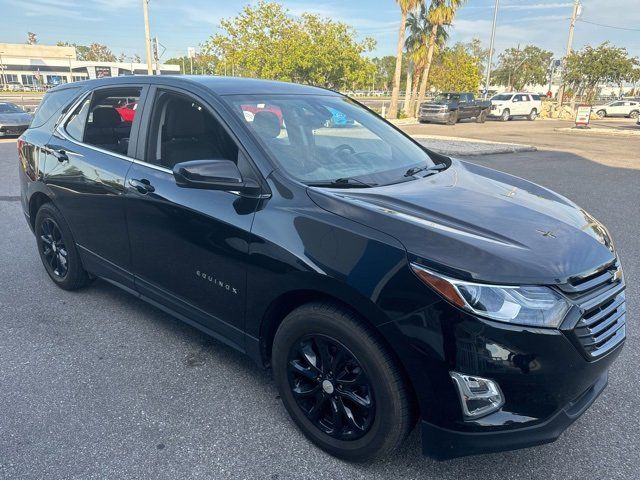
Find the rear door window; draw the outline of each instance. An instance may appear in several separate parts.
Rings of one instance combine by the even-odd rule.
[[[112,89],[95,91],[91,96],[78,105],[65,126],[66,132],[76,141],[105,150],[123,155],[127,155],[132,125],[136,117],[138,103],[141,92],[141,87],[121,87]]]

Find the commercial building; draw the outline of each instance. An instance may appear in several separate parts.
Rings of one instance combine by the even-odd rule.
[[[121,62],[84,61],[78,59],[75,47],[62,46],[17,44],[0,43],[0,89],[11,89],[47,87],[53,86],[58,84],[97,78],[130,75],[147,74],[147,63]],[[161,64],[159,68],[161,74],[180,74],[180,66]]]

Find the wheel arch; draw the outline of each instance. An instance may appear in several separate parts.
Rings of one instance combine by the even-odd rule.
[[[318,290],[308,289],[300,289],[286,292],[274,299],[265,312],[263,316],[260,328],[260,349],[262,365],[269,366],[272,352],[273,341],[278,328],[286,316],[294,310],[306,304],[314,302],[321,302],[330,303],[354,314],[361,321],[370,328],[397,365],[410,396],[414,415],[419,415],[420,405],[417,393],[405,364],[390,343],[379,330],[362,309],[354,307],[353,302],[348,302],[330,293]]]
[[[35,191],[29,199],[28,207],[29,217],[29,221],[31,225],[32,229],[35,229],[35,221],[37,213],[42,206],[46,203],[53,203],[51,197],[41,191]]]

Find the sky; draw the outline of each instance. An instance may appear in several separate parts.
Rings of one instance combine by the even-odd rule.
[[[0,0],[0,43],[25,43],[28,30],[37,33],[40,44],[54,44],[59,41],[82,44],[94,42],[106,44],[117,55],[123,53],[128,56],[138,54],[144,59],[144,35],[141,0]],[[165,50],[161,59],[185,55],[188,47],[196,47],[218,30],[220,19],[234,16],[248,3],[255,3],[255,0],[150,0],[149,7],[152,36],[157,36]],[[496,35],[496,49],[498,53],[508,47],[532,44],[554,52],[559,57],[565,52],[573,0],[501,0]],[[370,56],[394,55],[400,14],[395,0],[279,0],[295,17],[304,12],[311,12],[350,24],[358,33],[359,37],[373,37],[378,44]],[[575,49],[608,41],[617,46],[626,47],[631,54],[640,57],[640,0],[583,0],[582,21],[577,23],[574,40]],[[468,0],[460,10],[449,33],[452,41],[468,41],[477,36],[488,47],[495,0]],[[618,28],[593,25],[587,21]]]

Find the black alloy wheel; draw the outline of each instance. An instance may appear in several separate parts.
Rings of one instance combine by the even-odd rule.
[[[301,306],[289,313],[279,325],[273,340],[271,362],[274,378],[284,405],[294,422],[311,441],[332,455],[349,460],[363,460],[386,455],[398,448],[414,426],[418,415],[415,401],[399,365],[373,328],[351,311],[330,302],[313,302]]]
[[[41,251],[49,271],[58,278],[64,279],[68,272],[68,252],[64,242],[60,228],[52,218],[47,218],[40,224],[40,228],[38,233]]]
[[[316,427],[331,437],[342,440],[354,440],[366,434],[372,425],[375,414],[375,404],[374,393],[366,373],[352,352],[338,341],[325,335],[307,335],[291,349],[288,365],[288,374],[289,386],[298,406]]]
[[[50,202],[41,206],[36,215],[34,226],[38,251],[46,271],[55,284],[66,290],[75,290],[83,287],[91,282],[91,277],[84,269],[70,229],[65,219],[57,208]]]

